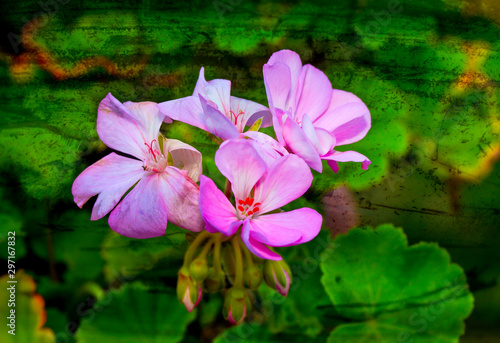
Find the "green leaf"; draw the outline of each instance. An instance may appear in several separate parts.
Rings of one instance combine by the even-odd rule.
[[[401,160],[390,171],[383,183],[370,189],[356,193],[359,212],[364,224],[374,226],[390,222],[397,226],[403,226],[410,242],[429,241],[437,242],[449,252],[453,261],[459,264],[469,274],[469,283],[479,282],[488,284],[500,277],[500,266],[497,262],[500,258],[498,227],[500,216],[498,201],[500,194],[500,164],[496,164],[488,177],[470,184],[455,184],[441,180],[435,173],[422,170],[418,161],[411,157],[407,160]]]
[[[421,243],[408,247],[406,238],[402,230],[387,224],[375,228],[358,228],[350,230],[347,234],[338,236],[331,247],[323,253],[321,267],[323,273],[322,282],[334,306],[335,313],[349,323],[339,325],[330,335],[328,342],[395,342],[400,341],[452,343],[458,342],[458,338],[464,331],[463,321],[471,312],[473,305],[473,297],[469,291],[464,273],[458,265],[451,264],[448,253],[434,244]]]
[[[196,312],[189,313],[176,297],[174,290],[162,291],[152,290],[139,283],[133,283],[107,293],[94,307],[95,315],[89,316],[83,320],[76,334],[77,342],[82,343],[105,343],[110,342],[131,343],[151,343],[170,342],[175,343],[181,341],[189,323],[194,320]]]
[[[318,336],[317,338],[313,338],[299,334],[273,333],[266,329],[266,326],[255,323],[244,323],[238,326],[235,326],[223,332],[214,339],[213,343],[237,343],[241,342],[252,343],[279,343],[284,342],[293,343],[295,342],[322,343],[326,340],[324,336]]]

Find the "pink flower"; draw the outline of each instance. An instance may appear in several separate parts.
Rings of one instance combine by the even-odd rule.
[[[277,158],[269,166],[256,151],[259,147],[257,143],[251,140],[240,139],[224,142],[216,153],[215,162],[220,171],[231,183],[232,190],[235,196],[235,206],[231,203],[209,178],[202,176],[200,182],[200,210],[207,225],[206,229],[211,232],[220,232],[227,236],[234,235],[241,226],[241,239],[251,252],[262,259],[281,260],[280,256],[268,248],[268,246],[279,247],[295,245],[309,241],[317,235],[321,227],[322,219],[321,215],[311,208],[302,208],[287,212],[265,214],[276,210],[303,195],[310,186],[312,181],[312,174],[306,163],[299,157],[291,154]]]
[[[273,54],[263,69],[264,78],[270,109],[273,115],[273,123],[278,141],[290,150],[304,159],[311,168],[322,172],[322,160],[327,160],[330,167],[336,172],[338,171],[338,162],[345,162],[349,161],[362,162],[362,168],[366,170],[371,162],[363,155],[354,151],[339,152],[332,148],[358,141],[364,137],[370,128],[371,124],[370,113],[365,104],[357,97],[351,93],[340,90],[333,89],[329,80],[325,74],[316,68],[308,64],[303,66],[298,54],[289,50],[282,50]]]
[[[251,126],[260,118],[262,118],[262,127],[270,126],[272,123],[269,108],[251,101],[235,97],[230,95],[231,82],[229,80],[217,79],[206,82],[204,75],[204,68],[202,67],[200,71],[199,78],[192,96],[165,102],[158,104],[160,111],[171,118],[197,127],[203,130],[207,131],[224,140],[238,138],[244,131],[246,126]]]
[[[148,238],[164,235],[168,221],[183,228],[193,231],[201,231],[205,225],[199,211],[198,200],[199,188],[196,183],[201,173],[201,155],[195,148],[176,140],[166,139],[158,133],[165,115],[159,113],[156,103],[150,102],[133,103],[129,102],[121,103],[109,93],[101,102],[98,109],[97,131],[102,141],[110,148],[135,157],[131,158],[112,153],[85,169],[74,181],[72,191],[75,201],[80,208],[92,197],[98,194],[90,220],[98,220],[111,211],[109,222],[111,228],[122,235],[135,238]],[[120,201],[124,194],[134,185],[134,188]]]

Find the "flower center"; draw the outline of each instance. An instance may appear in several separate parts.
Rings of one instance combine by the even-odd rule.
[[[245,216],[249,216],[259,211],[259,207],[261,203],[258,202],[254,203],[254,199],[252,198],[247,197],[246,200],[239,200],[238,203],[238,209],[241,213],[241,214]]]
[[[143,167],[144,171],[151,171],[155,172],[160,173],[169,165],[167,159],[160,150],[161,150],[158,143],[156,139],[153,139],[149,145],[146,141],[144,144],[148,147],[148,152],[144,160]]]

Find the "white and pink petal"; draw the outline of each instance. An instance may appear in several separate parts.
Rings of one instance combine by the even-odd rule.
[[[205,225],[199,209],[199,186],[190,178],[185,170],[181,170],[175,167],[168,167],[160,175],[160,181],[158,191],[162,197],[165,203],[168,218],[169,222],[189,231],[198,232],[204,229]]]
[[[261,127],[267,127],[272,125],[272,120],[271,113],[268,108],[262,105],[255,102],[240,98],[231,96],[231,110],[230,117],[231,121],[235,124],[241,134],[244,130],[245,126],[252,126],[257,120],[262,119]]]
[[[203,66],[200,70],[199,77],[193,93],[193,97],[199,97],[200,95],[208,101],[208,102],[222,113],[224,114],[229,113],[230,109],[230,96],[231,82],[228,80],[220,79],[216,79],[206,82],[204,74],[204,69]]]
[[[188,172],[188,176],[195,182],[198,182],[200,177],[202,173],[202,156],[200,152],[191,146],[178,140],[174,139],[163,139],[163,150],[165,154],[170,154],[172,158],[173,166]]]
[[[205,117],[204,118],[205,125],[207,131],[224,140],[233,139],[238,139],[239,133],[235,125],[220,111],[214,107],[201,95],[199,95],[200,102],[202,106]]]
[[[158,107],[161,113],[165,115],[165,118],[170,118],[199,128],[206,131],[205,117],[201,103],[198,96],[190,96],[178,99],[164,102],[158,104]]]
[[[152,173],[142,178],[139,182],[125,197],[116,207],[111,213],[109,217],[109,224],[112,229],[121,235],[133,238],[150,238],[164,235],[167,225],[167,210],[165,201],[160,191],[162,180],[161,174],[155,173]]]
[[[81,207],[92,197],[99,194],[92,211],[91,220],[96,220],[102,218],[113,209],[127,191],[142,177],[147,174],[142,167],[142,162],[131,158],[120,156],[115,153],[111,153],[87,168],[75,179],[72,188],[72,193],[76,204]]]
[[[145,144],[150,142],[157,137],[152,137],[148,127],[149,123],[147,119],[135,114],[126,106],[121,103],[109,93],[101,102],[98,107],[97,126],[97,131],[100,138],[107,146],[113,149],[136,157],[142,159],[147,153],[148,149]],[[151,117],[154,121],[155,114],[151,114]]]

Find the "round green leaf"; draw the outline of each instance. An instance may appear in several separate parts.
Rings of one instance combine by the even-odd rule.
[[[473,306],[473,297],[469,291],[464,273],[458,265],[451,264],[448,253],[434,244],[421,243],[408,247],[406,237],[402,230],[388,224],[373,228],[356,228],[343,235],[339,235],[332,246],[324,252],[321,267],[323,274],[322,281],[338,315],[346,319],[348,323],[342,324],[333,330],[327,342],[433,342],[458,342],[458,336],[464,332],[463,320],[470,314]]]
[[[133,283],[107,293],[93,308],[93,315],[87,316],[82,322],[76,334],[77,342],[82,343],[105,343],[109,342],[132,343],[157,343],[164,342],[175,343],[181,341],[188,325],[195,317],[195,312],[189,313],[178,300],[173,290],[170,292],[154,291],[139,283]]]

